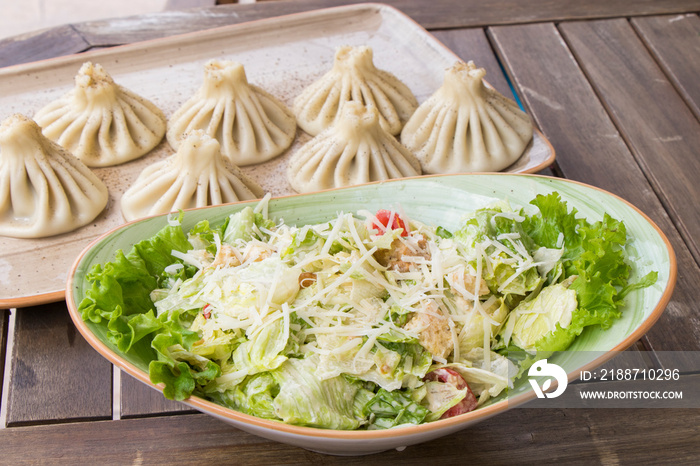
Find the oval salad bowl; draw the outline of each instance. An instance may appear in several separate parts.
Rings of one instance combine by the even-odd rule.
[[[625,296],[620,315],[606,330],[598,325],[587,327],[564,352],[558,353],[550,359],[564,369],[569,380],[576,379],[581,370],[592,370],[635,343],[656,322],[670,299],[676,280],[675,255],[666,237],[652,221],[630,203],[610,193],[584,184],[544,176],[511,174],[466,174],[429,176],[396,180],[306,194],[269,199],[266,204],[253,201],[188,210],[180,214],[181,227],[186,232],[205,219],[213,226],[223,224],[231,215],[248,207],[263,207],[271,220],[297,226],[329,222],[344,213],[390,209],[409,219],[453,231],[459,229],[467,214],[507,199],[514,210],[538,210],[529,202],[538,196],[556,193],[577,216],[591,223],[602,221],[608,215],[624,223],[627,233],[626,252],[631,284],[653,272],[657,274],[655,282],[632,290]],[[387,429],[339,430],[295,425],[245,414],[195,395],[182,400],[188,405],[243,430],[262,437],[320,452],[338,455],[360,455],[413,445],[453,433],[533,399],[537,396],[527,376],[515,378],[513,386],[469,412],[417,425],[402,424]],[[138,243],[155,235],[178,215],[162,215],[141,219],[121,226],[101,236],[82,252],[71,268],[67,284],[66,299],[72,320],[86,340],[102,355],[122,370],[157,390],[164,390],[163,383],[153,384],[149,375],[149,365],[158,355],[151,346],[147,335],[137,344],[122,352],[119,342],[110,337],[107,322],[85,318],[80,305],[94,286],[90,280],[96,266],[114,261],[118,250],[127,253]],[[121,302],[125,316],[134,313],[128,298]]]

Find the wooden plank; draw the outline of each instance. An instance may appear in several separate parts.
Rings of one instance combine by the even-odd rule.
[[[251,464],[343,464],[366,465],[404,464],[409,465],[440,464],[458,464],[467,459],[470,464],[510,464],[516,459],[519,464],[573,463],[578,464],[663,463],[696,464],[700,454],[700,427],[695,409],[665,409],[663,417],[655,409],[520,409],[512,410],[457,433],[426,443],[409,447],[401,452],[393,450],[373,455],[356,457],[340,457],[324,455],[263,439],[241,431],[203,414],[122,420],[11,428],[0,430],[0,454],[5,462],[80,464]]]
[[[120,399],[120,409],[122,418],[152,415],[158,415],[171,413],[196,412],[188,406],[178,402],[166,399],[162,393],[142,383],[124,372],[121,372]]]
[[[700,159],[697,155],[697,149],[700,145],[700,124],[658,66],[626,20],[606,20],[600,21],[567,23],[560,26],[562,32],[629,147],[666,208],[697,262],[700,263],[700,241],[697,236],[700,231],[700,191],[697,187],[697,181],[700,177]],[[697,55],[688,50],[681,53],[686,62],[697,61]]]
[[[637,18],[633,18],[631,22],[666,74],[676,87],[698,119],[700,116],[700,61],[695,58],[700,57],[700,18],[694,14],[685,15],[660,16]]]
[[[10,380],[8,391],[7,422],[8,426],[74,419],[111,418],[111,364],[91,348],[78,332],[70,319],[64,302],[18,310],[15,321]]]
[[[507,77],[506,77],[495,53],[492,49],[485,32],[482,28],[472,28],[470,29],[460,29],[438,30],[431,32],[435,37],[450,49],[464,61],[472,61],[478,66],[486,70],[486,81],[505,96],[511,99],[516,99]],[[552,176],[553,172],[551,168],[547,168],[537,173],[545,175]]]
[[[73,27],[67,25],[19,36],[0,40],[0,67],[36,61],[64,55],[74,54],[87,50],[90,46]]]
[[[411,0],[387,0],[386,3],[398,8],[425,27],[435,29],[473,27],[497,24],[611,17],[623,15],[646,15],[664,13],[682,13],[700,10],[700,0],[669,0],[662,2],[651,0],[611,2],[607,0],[593,0],[586,2],[567,0],[552,2],[509,0],[490,1],[487,8],[482,0],[432,0],[428,9],[424,3]],[[91,45],[116,45],[225,25],[347,4],[365,3],[359,0],[297,0],[246,4],[219,5],[214,7],[184,11],[172,11],[122,18],[82,23],[74,25]]]
[[[631,201],[655,221],[668,237],[677,255],[679,277],[672,299],[660,319],[648,334],[652,349],[672,351],[700,350],[700,342],[697,337],[700,327],[696,314],[697,304],[697,285],[700,281],[700,271],[662,205],[611,119],[554,25],[550,23],[496,27],[489,30],[502,62],[513,78],[515,86],[523,97],[527,108],[557,151],[557,163],[565,177],[598,186]]]

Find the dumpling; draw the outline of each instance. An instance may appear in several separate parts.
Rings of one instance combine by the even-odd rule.
[[[460,62],[446,71],[443,85],[417,109],[403,129],[401,135],[401,142],[418,156],[423,171],[427,173],[450,173],[492,171],[499,171],[514,163],[522,154],[533,136],[533,126],[530,117],[520,109],[516,103],[484,84],[485,70],[475,66],[473,62],[465,63]]]
[[[331,127],[312,139],[292,155],[289,162],[287,176],[292,187],[298,192],[306,192],[396,178],[420,175],[420,165],[416,158],[391,135],[381,127],[379,116],[376,107],[365,107],[357,102],[348,102],[344,106],[341,118]]]
[[[34,117],[35,121],[42,127],[44,135],[61,145],[90,167],[101,167],[117,165],[140,157],[147,153],[160,143],[165,133],[167,122],[164,113],[152,103],[116,83],[101,65],[87,62],[82,65],[75,79],[76,86],[67,94],[38,111]]]
[[[153,164],[145,168],[134,183],[121,197],[121,208],[125,219],[129,221],[141,217],[185,209],[252,199],[261,198],[264,193],[261,187],[222,156],[219,141],[210,137],[199,129],[186,134],[177,152],[165,160]]]
[[[222,153],[235,164],[241,166],[260,163],[278,156],[290,146],[296,134],[296,122],[293,114],[283,103],[261,88],[248,83],[243,65],[232,61],[211,60],[205,65],[204,82],[201,88],[180,108],[173,114],[168,123],[167,139],[171,146],[176,149],[183,134],[199,129],[218,140],[221,145]]]
[[[304,90],[295,100],[293,109],[300,127],[309,134],[316,135],[333,124],[342,112],[345,103],[353,101],[378,109],[380,125],[392,135],[398,135],[402,127],[418,106],[416,98],[408,87],[390,72],[378,69],[374,66],[372,49],[366,46],[356,47],[344,46],[337,49],[332,69]]]
[[[24,238],[41,238],[71,231],[89,223],[103,211],[108,201],[108,190],[104,183],[83,163],[60,146],[43,136],[38,125],[26,116],[15,114],[4,120],[0,126],[0,235]]]

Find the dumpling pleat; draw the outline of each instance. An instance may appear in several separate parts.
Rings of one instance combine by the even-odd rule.
[[[139,117],[134,106],[120,102],[121,113],[124,118],[124,125],[126,129],[125,133],[130,136],[126,140],[132,143],[132,147],[141,150],[145,148],[157,145],[162,138],[162,135],[157,134],[146,124],[145,120]]]
[[[83,117],[83,112],[73,110],[67,111],[65,107],[61,107],[54,110],[46,115],[46,119],[52,122],[43,128],[44,135],[53,140],[59,142],[61,138],[66,138],[66,140],[70,140],[75,137],[76,132],[71,135],[64,134],[68,128],[77,128],[77,133],[78,135],[81,131],[80,125],[84,125],[87,117]]]
[[[526,145],[518,129],[518,125],[512,122],[510,110],[505,108],[500,105],[486,107],[489,117],[494,125],[495,129],[499,136],[505,150],[514,151],[522,151]]]
[[[367,47],[340,47],[336,51],[333,67],[328,72],[304,89],[294,102],[294,110],[299,126],[305,131],[313,136],[332,126],[342,115],[344,106],[351,101],[367,106],[375,106],[379,112],[381,124],[383,128],[393,134],[398,134],[406,120],[417,107],[417,102],[410,89],[392,74],[384,70],[379,70],[374,66],[372,50]]]
[[[398,134],[406,120],[400,116],[395,104],[387,93],[386,86],[382,86],[381,81],[367,80],[367,88],[373,105],[377,106],[380,116],[380,122],[386,131],[392,134]]]
[[[176,153],[164,160],[146,167],[128,190],[123,195],[121,201],[122,213],[127,220],[145,216],[171,212],[178,210],[262,197],[263,190],[223,156],[219,142],[200,129],[186,133]],[[221,112],[222,118],[230,112]]]
[[[440,113],[440,117],[436,122],[431,140],[433,146],[432,149],[436,155],[444,161],[447,161],[454,145],[454,139],[456,131],[456,126],[459,115],[454,109],[443,109]],[[468,124],[471,125],[471,119]]]
[[[162,112],[152,103],[115,83],[109,75],[101,66],[85,62],[75,79],[76,85],[70,92],[38,111],[34,118],[43,129],[46,136],[58,143],[89,166],[96,167],[117,165],[141,157],[159,144],[165,134],[166,120]],[[100,124],[108,125],[102,128]]]
[[[248,83],[242,65],[234,62],[212,60],[206,64],[204,83],[196,93],[179,109],[172,116],[168,124],[167,138],[172,147],[178,149],[179,140],[186,131],[205,128],[208,135],[218,140],[223,154],[236,165],[248,165],[266,161],[281,154],[290,146],[296,133],[296,122],[292,113],[278,100],[262,89]],[[196,105],[212,109],[205,123],[203,112],[195,113],[188,111],[189,107]]]
[[[403,86],[397,86],[395,82],[392,78],[392,75],[382,70],[378,70],[379,72],[375,79],[370,80],[371,86],[377,86],[380,92],[375,91],[375,95],[382,95],[386,96],[387,100],[392,103],[392,110],[396,113],[396,117],[404,124],[416,109],[417,103],[413,100],[405,98],[406,90]]]
[[[297,192],[306,192],[407,176],[415,176],[420,174],[420,165],[417,159],[390,134],[381,127],[377,110],[375,106],[366,107],[358,102],[347,102],[343,110],[343,116],[331,127],[312,139],[290,157],[287,173],[288,181]]]
[[[180,140],[181,136],[190,131],[197,130],[209,130],[210,121],[214,120],[215,104],[207,100],[201,101],[193,102],[185,107],[181,118],[176,120],[171,120],[171,127],[169,131],[178,135],[176,139]]]
[[[92,221],[106,206],[108,199],[107,187],[84,164],[61,147],[44,136],[36,123],[21,115],[13,115],[4,121],[0,127],[0,193],[5,200],[0,203],[0,235],[31,238],[50,236],[71,231]]]
[[[46,136],[55,141],[60,145],[73,153],[73,146],[77,147],[83,144],[84,134],[90,132],[86,126],[90,120],[88,114],[84,112],[77,114],[71,114],[70,119],[66,119],[67,125],[56,138],[50,135],[45,133]]]
[[[337,104],[339,100],[341,87],[334,81],[318,81],[317,85],[313,85],[305,89],[299,97],[301,104],[297,110],[299,118],[307,120],[316,120],[324,117],[328,115],[335,115],[337,108]],[[322,105],[316,103],[321,101]]]
[[[426,173],[455,173],[475,171],[497,171],[506,168],[519,158],[532,138],[532,123],[529,117],[518,108],[516,104],[485,85],[483,79],[485,71],[470,64],[459,63],[446,71],[443,85],[416,110],[401,131],[401,140],[417,157]]]
[[[290,144],[296,134],[296,122],[289,119],[285,113],[280,111],[273,98],[266,92],[261,89],[255,102],[256,106],[261,116],[265,120],[267,131],[273,143],[268,150],[274,150],[273,147],[279,145]]]
[[[504,120],[493,107],[480,106],[481,132],[483,136],[484,151],[483,155],[484,163],[488,163],[486,159],[489,155],[502,164],[508,159],[508,155],[513,148],[508,146],[508,142],[512,137],[517,136],[512,129],[507,128]]]
[[[359,183],[358,179],[361,179],[362,175],[359,168],[366,165],[366,160],[362,160],[368,155],[362,150],[367,147],[360,141],[350,141],[340,152],[338,157],[327,157],[322,159],[319,172],[323,173],[325,168],[334,169],[334,184],[324,186],[325,189],[335,186],[345,186]],[[365,176],[367,175],[367,171],[365,171]]]

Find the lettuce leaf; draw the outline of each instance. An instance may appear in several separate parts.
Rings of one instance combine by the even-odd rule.
[[[381,387],[377,392],[363,407],[363,414],[373,420],[369,428],[372,429],[384,429],[405,424],[421,424],[425,419],[429,412],[427,408],[421,405],[412,399],[409,393],[401,390],[387,391]]]
[[[361,388],[361,383],[342,376],[338,376],[323,380],[318,378],[314,373],[318,363],[317,357],[304,359],[289,359],[277,369],[271,373],[279,385],[279,393],[273,403],[276,414],[286,423],[331,429],[358,429],[365,421],[357,416],[355,408],[355,396]]]
[[[265,235],[261,232],[260,228],[270,229],[275,226],[274,221],[267,219],[260,213],[255,213],[251,207],[245,207],[244,209],[231,215],[224,230],[223,241],[232,245],[236,240],[241,240],[248,241],[252,239],[265,239]]]
[[[179,226],[167,226],[151,238],[137,243],[126,256],[121,250],[117,251],[114,261],[103,265],[95,265],[85,278],[92,284],[78,308],[84,321],[107,325],[109,341],[117,345],[120,351],[127,352],[140,340],[158,330],[162,325],[154,316],[155,309],[149,293],[157,286],[159,278],[168,265],[178,262],[170,253],[174,250],[185,252],[191,247],[187,237]]]
[[[466,247],[467,251],[472,252],[478,243],[504,235],[517,234],[520,241],[525,249],[532,251],[536,248],[533,241],[524,231],[518,214],[512,212],[509,204],[502,202],[493,206],[477,210],[465,222],[464,226],[454,234],[455,238]],[[501,250],[497,255],[499,261],[494,264],[492,270],[483,270],[483,277],[490,289],[506,295],[516,295],[522,297],[535,290],[540,286],[542,280],[535,268],[529,268],[514,279],[510,278],[517,273],[517,264],[513,264],[511,255]],[[510,241],[504,241],[503,245],[517,257],[521,254]],[[496,252],[491,245],[486,252],[490,254]],[[512,301],[507,296],[507,302]]]
[[[626,229],[623,223],[605,214],[602,220],[591,224],[585,219],[576,217],[576,208],[569,209],[558,193],[546,195],[539,195],[530,203],[538,207],[540,213],[527,217],[523,224],[523,229],[538,245],[549,248],[557,248],[563,237],[564,252],[561,259],[566,277],[577,276],[569,288],[575,291],[578,305],[572,315],[570,324],[564,328],[558,325],[555,330],[542,336],[534,346],[541,351],[560,351],[566,349],[586,326],[598,325],[607,330],[621,314],[620,308],[629,290],[652,285],[657,280],[657,273],[652,271],[635,284],[628,284],[632,267],[625,261]]]
[[[157,359],[149,364],[149,377],[154,384],[161,383],[165,384],[163,392],[166,398],[178,400],[186,399],[199,387],[203,387],[221,374],[221,368],[214,362],[191,351],[192,347],[200,338],[197,332],[190,331],[183,327],[179,321],[180,315],[177,311],[168,314],[164,314],[159,318],[162,324],[158,334],[152,339],[152,347],[157,351]]]
[[[279,392],[279,385],[270,373],[260,373],[249,377],[241,384],[234,389],[229,391],[221,396],[213,396],[225,405],[249,415],[267,419],[279,419],[275,411],[273,403],[275,398]]]

